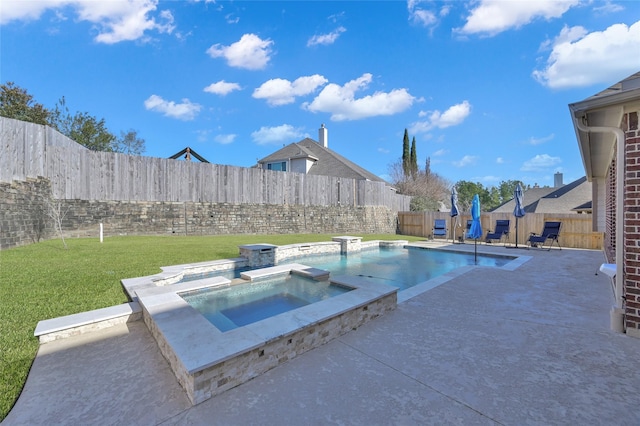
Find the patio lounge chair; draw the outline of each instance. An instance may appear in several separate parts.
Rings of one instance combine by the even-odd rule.
[[[447,238],[446,220],[444,219],[435,219],[434,222],[433,233],[433,237],[440,237]]]
[[[485,240],[486,244],[492,242],[492,240],[496,240],[501,241],[504,237],[505,241],[509,234],[510,228],[510,220],[496,220],[496,226],[494,232],[488,231]]]
[[[561,222],[554,221],[552,222],[545,222],[543,230],[540,234],[531,233],[531,234],[527,242],[531,247],[539,247],[544,248],[545,241],[551,240],[547,250],[550,250],[554,242],[555,242],[561,250],[558,240],[559,234],[560,232]]]

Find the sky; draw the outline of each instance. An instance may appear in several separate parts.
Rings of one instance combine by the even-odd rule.
[[[580,178],[585,173],[567,105],[591,96],[640,70],[640,2],[633,0],[592,0],[316,1],[0,0],[0,82],[12,82],[29,92],[37,102],[52,110],[63,96],[71,112],[84,112],[103,120],[114,135],[133,129],[145,142],[147,156],[167,158],[188,146],[212,163],[249,167],[283,146],[309,137],[318,141],[318,128],[326,124],[329,148],[388,181],[392,165],[401,160],[404,129],[415,142],[419,167],[424,168],[428,158],[431,170],[453,183],[464,179],[490,187],[508,180],[519,180],[529,185],[553,186],[555,172],[562,172],[564,184]]]

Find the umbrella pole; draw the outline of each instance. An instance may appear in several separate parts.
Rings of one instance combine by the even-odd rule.
[[[474,239],[474,259],[476,266],[477,264],[477,239],[478,238]]]
[[[518,218],[516,215],[516,221],[515,230],[516,232],[515,247],[518,248]]]

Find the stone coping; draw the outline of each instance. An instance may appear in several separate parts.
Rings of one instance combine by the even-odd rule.
[[[75,335],[93,331],[120,323],[139,320],[141,316],[141,308],[139,304],[135,302],[123,304],[95,310],[39,321],[34,332],[34,336],[39,338],[40,343],[44,343]]]
[[[241,327],[225,332],[220,331],[195,309],[190,306],[179,294],[190,290],[198,281],[191,282],[179,289],[175,286],[158,287],[153,294],[139,293],[140,303],[146,313],[185,371],[191,375],[261,346],[269,342],[286,336],[304,327],[310,326],[367,304],[382,297],[396,293],[399,289],[387,285],[368,281],[362,277],[338,276],[331,279],[332,283],[354,289],[351,291],[314,303]]]

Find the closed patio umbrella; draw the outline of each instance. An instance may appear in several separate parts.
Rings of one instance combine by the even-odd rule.
[[[455,243],[455,229],[458,222],[458,217],[459,213],[457,204],[458,198],[457,190],[453,185],[451,193],[451,209],[450,214],[451,218],[452,236],[452,242]],[[453,218],[456,217],[454,225]]]
[[[483,232],[480,221],[480,212],[481,214],[479,195],[477,194],[473,197],[471,209],[472,223],[468,233],[468,237],[474,239],[474,260],[477,265],[477,239],[482,237]]]
[[[514,194],[515,206],[514,211],[514,215],[516,219],[515,229],[516,235],[516,242],[515,247],[518,248],[518,219],[525,216],[525,211],[523,205],[523,192],[520,183],[518,183],[515,189]]]

